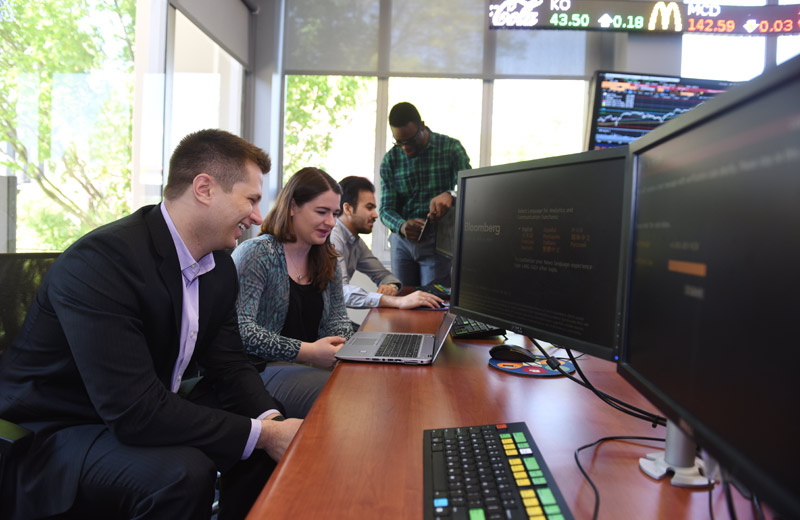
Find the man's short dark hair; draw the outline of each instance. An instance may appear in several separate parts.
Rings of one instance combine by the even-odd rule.
[[[399,102],[391,110],[389,114],[389,122],[390,126],[398,128],[403,127],[412,122],[418,125],[421,124],[421,117],[416,107],[410,103],[406,102]]]
[[[342,190],[340,209],[342,212],[344,209],[344,204],[348,203],[356,210],[360,192],[365,191],[375,192],[375,188],[372,182],[368,179],[364,177],[354,176],[348,176],[338,182]]]
[[[260,148],[242,138],[223,130],[215,129],[208,129],[195,132],[184,137],[174,151],[170,160],[170,170],[164,194],[166,199],[173,200],[182,195],[199,173],[207,173],[219,183],[225,192],[230,192],[234,184],[244,181],[248,175],[245,169],[247,161],[253,162],[264,174],[270,170],[271,164],[269,156]]]

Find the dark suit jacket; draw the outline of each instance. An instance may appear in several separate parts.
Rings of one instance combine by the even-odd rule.
[[[181,275],[174,243],[158,206],[150,206],[87,234],[61,255],[48,272],[20,332],[0,364],[0,416],[34,430],[33,443],[17,467],[18,511],[22,516],[53,515],[68,509],[74,500],[82,460],[94,439],[107,427],[123,444],[149,446],[191,445],[203,451],[223,473],[241,458],[251,427],[250,419],[278,405],[268,394],[256,370],[247,359],[242,346],[235,309],[238,284],[234,264],[226,252],[214,252],[216,268],[200,277],[199,333],[191,365],[199,367],[222,409],[200,406],[168,391],[178,351],[182,298]]]

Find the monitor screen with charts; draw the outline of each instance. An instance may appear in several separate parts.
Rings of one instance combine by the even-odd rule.
[[[735,83],[727,81],[685,78],[673,76],[604,71],[597,71],[594,76],[590,88],[588,134],[586,140],[586,149],[591,150],[627,145],[659,126],[688,112],[697,106],[730,88]]]
[[[453,312],[541,340],[608,359],[616,358],[620,341],[623,256],[621,250],[626,219],[625,210],[630,189],[626,181],[627,147],[622,147],[459,172],[451,308]]]
[[[721,465],[736,484],[743,486],[786,518],[800,518],[800,420],[797,416],[799,389],[797,381],[800,354],[797,326],[800,308],[800,58],[796,58],[747,83],[739,85],[679,119],[656,130],[630,146],[636,183],[629,302],[624,353],[617,369],[676,425]]]

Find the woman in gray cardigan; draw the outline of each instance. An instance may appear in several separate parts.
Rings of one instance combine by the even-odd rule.
[[[327,380],[336,361],[334,355],[353,331],[344,303],[341,274],[337,264],[337,254],[329,239],[339,211],[340,187],[325,171],[315,168],[304,168],[297,172],[280,192],[275,204],[263,222],[260,235],[239,245],[232,254],[238,272],[240,285],[237,306],[240,332],[247,351],[268,361],[262,375],[269,393],[284,405],[287,416],[304,418]]]

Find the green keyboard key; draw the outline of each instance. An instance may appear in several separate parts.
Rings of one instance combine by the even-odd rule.
[[[560,509],[558,505],[551,505],[543,508],[544,511],[548,517],[550,517],[557,514],[559,515],[561,514]]]
[[[524,456],[523,461],[528,471],[534,470],[538,470],[541,468],[540,467],[535,457],[525,457]]]
[[[470,509],[469,512],[469,516],[470,520],[485,520],[485,514],[483,510],[484,509]]]
[[[557,504],[555,498],[552,492],[549,488],[542,488],[536,490],[537,495],[541,504],[545,506]]]

